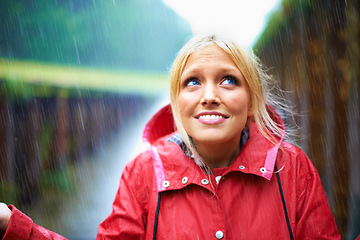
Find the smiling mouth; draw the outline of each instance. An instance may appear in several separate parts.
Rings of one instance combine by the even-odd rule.
[[[201,120],[215,120],[228,119],[229,117],[229,116],[224,114],[220,112],[214,112],[216,111],[210,112],[205,112],[205,111],[196,115],[195,118]]]
[[[222,118],[226,119],[227,117],[220,115],[202,115],[196,118],[200,119],[211,120],[220,119],[224,119]]]
[[[208,125],[216,125],[222,123],[227,119],[230,117],[225,115],[224,114],[212,112],[208,112],[210,113],[205,113],[199,114],[196,116],[195,117],[200,123]]]

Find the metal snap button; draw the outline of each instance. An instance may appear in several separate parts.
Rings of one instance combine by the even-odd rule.
[[[215,235],[217,239],[222,239],[224,235],[224,233],[223,232],[219,230],[220,231],[217,231]]]
[[[182,183],[185,184],[188,182],[188,177],[183,177],[182,179]]]
[[[221,178],[221,176],[217,176],[218,177],[215,177],[216,182],[218,185]]]
[[[263,173],[265,173],[267,171],[263,166],[261,169],[260,167],[260,172]]]
[[[204,186],[205,185],[209,184],[209,180],[207,179],[202,179],[201,182]]]
[[[244,170],[245,168],[245,166],[241,165],[240,164],[239,169]]]
[[[168,188],[170,186],[170,182],[167,180],[166,180],[162,182],[162,186],[166,188]]]

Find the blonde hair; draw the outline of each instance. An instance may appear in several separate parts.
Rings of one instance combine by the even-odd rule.
[[[185,143],[192,153],[198,156],[196,149],[185,130],[181,121],[180,113],[178,103],[178,98],[180,90],[180,79],[190,54],[209,46],[216,45],[227,53],[243,75],[249,87],[252,107],[254,119],[261,133],[271,142],[275,145],[279,143],[279,138],[281,139],[284,135],[284,130],[281,125],[270,116],[267,110],[267,104],[286,112],[289,109],[279,100],[284,98],[278,98],[272,94],[274,87],[270,88],[275,79],[268,75],[260,63],[259,59],[250,51],[241,48],[232,41],[216,35],[209,35],[207,36],[196,36],[189,40],[182,48],[175,59],[170,72],[170,97],[173,114],[176,127]]]

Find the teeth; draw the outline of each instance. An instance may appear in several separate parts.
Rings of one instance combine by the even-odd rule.
[[[199,118],[212,120],[215,119],[223,118],[223,116],[215,115],[201,115]]]

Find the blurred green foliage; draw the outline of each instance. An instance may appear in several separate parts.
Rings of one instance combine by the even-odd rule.
[[[71,168],[73,166],[68,166],[68,167],[55,170],[51,171],[43,171],[42,173],[39,181],[40,185],[39,189],[44,192],[49,191],[56,191],[54,190],[64,193],[70,193],[74,191],[75,191],[75,187],[74,183],[76,183],[76,178],[75,173],[72,173]]]
[[[3,59],[0,58],[0,96],[14,100],[28,100],[34,97],[51,97],[55,96],[68,97],[84,97],[89,96],[93,97],[100,96],[105,92],[124,93],[135,93],[149,95],[155,95],[167,89],[168,85],[166,73],[160,73],[140,71],[121,71],[98,69],[94,69],[82,67],[72,67],[61,65],[52,65],[41,63]]]
[[[310,1],[286,0],[282,0],[279,8],[272,12],[268,21],[267,22],[266,26],[255,44],[253,48],[259,52],[269,44],[276,38],[280,36],[284,31],[287,26],[291,26],[294,20],[301,16],[306,16],[310,13],[312,6]]]
[[[18,190],[16,185],[14,182],[6,181],[0,181],[0,198],[1,202],[6,202],[4,203],[18,205],[19,203],[17,200],[17,194]]]
[[[137,69],[159,71],[167,71],[177,51],[191,33],[190,25],[160,0],[114,0],[110,1],[66,0],[0,0],[0,15],[2,19],[0,26],[0,57],[41,61],[71,65],[99,66],[104,68],[127,69]]]
[[[42,167],[43,166],[49,166],[50,164],[49,162],[51,147],[53,136],[54,135],[53,126],[52,122],[48,119],[46,120],[45,120],[42,126],[39,136],[38,143],[40,147],[39,150],[39,155]]]

